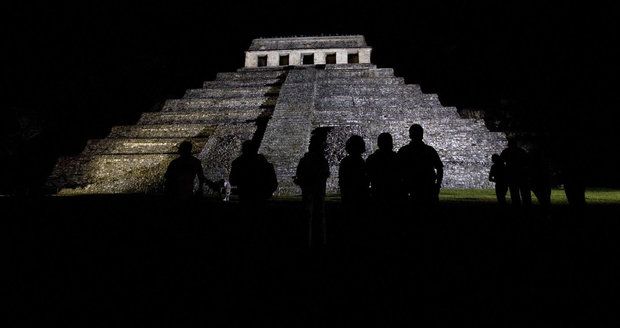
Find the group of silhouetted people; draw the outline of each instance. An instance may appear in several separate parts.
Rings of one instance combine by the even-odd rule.
[[[397,152],[393,150],[392,136],[388,133],[381,133],[378,138],[378,149],[365,160],[362,156],[367,150],[362,136],[353,135],[346,142],[345,149],[347,154],[340,163],[338,174],[339,185],[343,206],[352,211],[361,210],[369,200],[387,206],[408,200],[412,204],[423,206],[434,204],[437,200],[443,177],[443,164],[436,150],[423,142],[423,128],[415,123],[409,130],[411,141]],[[312,135],[307,153],[301,158],[297,167],[294,182],[301,188],[303,205],[309,224],[309,241],[327,241],[324,207],[327,181],[330,175],[329,165],[325,155],[326,144],[325,139],[319,135]],[[229,185],[235,186],[241,203],[248,204],[260,204],[272,196],[278,186],[278,182],[273,165],[262,155],[258,153],[258,145],[253,140],[243,142],[240,156],[233,161],[229,178]],[[206,184],[213,189],[221,188],[222,181],[215,183],[205,178],[200,160],[192,155],[192,142],[186,141],[179,145],[179,157],[171,162],[165,175],[165,189],[172,196],[183,199],[190,198],[194,193],[194,180],[198,177],[198,193],[202,193],[202,186]]]
[[[378,138],[378,149],[365,160],[362,156],[367,150],[362,136],[353,135],[346,142],[345,148],[347,155],[341,161],[338,173],[339,185],[343,203],[348,204],[362,203],[371,199],[383,203],[389,203],[407,199],[420,204],[430,204],[437,201],[443,177],[443,164],[434,148],[423,143],[423,128],[415,123],[409,130],[411,142],[403,147],[396,153],[393,149],[392,136],[388,133],[381,133]],[[277,188],[278,184],[273,165],[262,155],[258,153],[258,145],[252,139],[242,142],[241,155],[233,161],[229,178],[229,185],[235,186],[241,202],[259,202],[270,198]],[[308,151],[300,160],[294,180],[301,188],[304,199],[308,199],[308,203],[321,203],[325,196],[326,182],[330,175],[329,165],[325,156],[326,143],[324,139],[317,135],[312,135]],[[179,157],[171,162],[165,174],[165,190],[174,197],[187,198],[194,194],[194,181],[198,177],[198,192],[202,192],[203,184],[216,189],[219,184],[205,178],[200,160],[192,155],[192,145],[190,141],[184,141],[179,146]],[[316,205],[309,208],[317,209],[321,207]]]
[[[495,154],[492,155],[492,164],[489,176],[489,180],[495,183],[495,190],[498,202],[502,205],[506,204],[506,192],[510,191],[512,205],[516,207],[522,206],[529,206],[531,202],[530,187],[528,179],[528,157],[526,151],[519,147],[514,140],[509,140],[507,148],[502,151],[501,155]]]
[[[437,202],[443,176],[443,164],[436,150],[423,142],[423,128],[415,123],[409,130],[411,142],[401,148],[398,152],[394,152],[392,136],[388,133],[381,133],[378,138],[378,149],[365,160],[361,157],[367,150],[362,136],[353,135],[346,141],[345,148],[347,155],[340,162],[338,173],[338,182],[343,206],[351,217],[363,217],[361,212],[368,208],[366,204],[370,201],[381,206],[390,206],[407,200],[412,204],[418,206],[428,206]],[[326,184],[330,175],[328,162],[325,156],[325,141],[318,135],[312,135],[308,151],[299,162],[294,182],[300,186],[305,210],[309,224],[309,240],[311,244],[320,239],[324,244],[327,238],[324,207]],[[312,238],[319,234],[321,238]]]
[[[358,135],[352,135],[345,143],[346,156],[341,160],[338,171],[338,182],[343,206],[353,217],[359,216],[369,202],[383,208],[392,208],[399,204],[410,204],[414,208],[429,208],[437,202],[443,178],[443,164],[436,150],[423,142],[423,127],[414,123],[409,130],[410,142],[395,152],[392,137],[388,132],[378,135],[377,150],[364,161],[363,154],[367,151],[364,139]],[[221,180],[216,183],[205,178],[200,160],[192,155],[192,143],[186,140],[179,145],[179,157],[171,162],[165,175],[165,188],[168,193],[178,198],[190,198],[194,193],[194,181],[198,177],[198,192],[202,193],[204,183],[214,190],[224,189],[229,196],[231,186],[235,186],[242,204],[259,205],[271,197],[279,186],[273,165],[262,155],[258,153],[258,144],[250,139],[242,143],[241,155],[233,161],[228,181]],[[506,193],[510,192],[511,202],[514,207],[528,207],[531,203],[531,190],[545,211],[549,208],[551,197],[551,178],[548,163],[541,152],[534,150],[529,153],[518,146],[514,140],[509,140],[508,147],[499,154],[493,154],[489,180],[495,183],[495,190],[498,202],[502,205],[506,204]],[[301,188],[303,205],[309,224],[309,243],[326,243],[325,200],[327,183],[330,176],[329,164],[325,154],[326,146],[325,136],[312,134],[308,149],[299,162],[293,182]],[[570,204],[585,204],[583,183],[570,170],[566,170],[565,188]]]
[[[365,160],[361,156],[366,150],[363,138],[357,135],[351,136],[347,141],[345,147],[347,155],[340,163],[339,172],[339,186],[343,204],[361,204],[369,200],[382,204],[395,204],[402,201],[407,200],[416,205],[430,205],[438,201],[438,197],[443,178],[443,164],[436,150],[423,142],[423,128],[418,124],[413,124],[408,131],[411,141],[396,152],[393,149],[393,140],[390,133],[380,133],[377,142],[378,149]]]
[[[211,189],[221,191],[224,195],[223,200],[227,201],[230,194],[231,186],[236,186],[240,200],[245,203],[259,203],[270,198],[277,188],[278,184],[273,165],[267,161],[263,155],[259,154],[257,144],[250,140],[242,142],[241,155],[232,162],[229,181],[223,180],[216,182],[211,181],[204,176],[202,164],[199,159],[192,155],[192,143],[188,141],[183,141],[178,148],[179,157],[171,161],[164,176],[165,183],[164,188],[166,193],[176,199],[187,199],[196,194],[202,195],[205,183]],[[195,181],[197,177],[198,184],[196,192]]]
[[[362,154],[367,150],[362,136],[354,135],[347,140],[345,147],[347,155],[340,163],[338,179],[341,196],[343,204],[362,204],[370,200],[382,204],[393,204],[406,200],[418,205],[431,205],[437,201],[443,178],[443,164],[436,150],[423,142],[423,128],[418,124],[413,124],[409,130],[410,143],[400,148],[397,153],[393,149],[393,140],[390,133],[380,133],[377,142],[378,149],[364,161]]]
[[[533,149],[528,153],[523,148],[519,147],[514,139],[509,139],[507,148],[503,150],[501,154],[492,154],[492,164],[489,174],[489,180],[495,183],[495,191],[498,202],[502,206],[507,204],[505,195],[510,192],[511,205],[516,208],[523,207],[528,208],[531,204],[531,193],[533,192],[537,199],[543,212],[548,212],[551,202],[551,191],[552,177],[550,165],[548,160],[540,149]],[[579,207],[585,205],[585,186],[583,181],[575,171],[570,169],[573,165],[568,165],[562,171],[561,178],[569,204]]]

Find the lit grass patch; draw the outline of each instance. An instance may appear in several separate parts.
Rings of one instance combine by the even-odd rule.
[[[440,201],[449,202],[467,202],[490,203],[496,202],[495,190],[491,189],[442,189],[440,195]],[[620,190],[612,189],[590,189],[586,191],[586,201],[590,204],[620,204]],[[552,204],[567,204],[566,196],[563,189],[552,189],[551,200]],[[279,196],[274,198],[280,201],[301,201],[300,195],[294,196]],[[329,194],[325,196],[327,202],[340,202],[340,194]],[[532,203],[537,204],[537,200],[532,192]],[[510,202],[510,194],[507,192],[507,201]]]
[[[468,202],[470,201],[475,202],[495,202],[496,198],[494,190],[490,189],[442,189],[440,193],[440,201],[445,201]]]
[[[440,200],[443,201],[466,202],[496,202],[495,190],[491,189],[442,189],[440,195]],[[610,189],[592,189],[586,191],[586,202],[593,204],[620,204],[620,190]],[[551,198],[552,204],[567,204],[566,196],[563,189],[552,189]],[[537,204],[537,198],[532,194],[532,200],[534,204]],[[507,200],[510,201],[510,195],[508,192],[507,196]]]
[[[590,203],[613,204],[620,204],[620,190],[612,189],[596,189],[594,190],[587,190],[586,195],[586,202]]]

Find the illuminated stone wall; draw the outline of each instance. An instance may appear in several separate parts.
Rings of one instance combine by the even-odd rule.
[[[287,55],[289,61],[288,65],[297,66],[302,64],[302,55],[314,54],[314,65],[319,65],[326,64],[326,55],[335,55],[336,59],[336,64],[348,64],[348,54],[358,54],[358,63],[366,64],[371,63],[371,54],[372,48],[368,47],[363,36],[359,35],[352,36],[334,36],[312,37],[280,38],[271,38],[255,39],[248,50],[245,54],[245,68],[255,68],[259,66],[258,62],[258,58],[262,56],[267,56],[266,67],[275,67],[280,66],[280,56]]]
[[[351,134],[362,135],[367,145],[366,157],[376,149],[376,139],[381,132],[389,132],[393,136],[396,150],[409,142],[408,129],[412,123],[420,123],[425,129],[425,141],[437,149],[445,165],[444,188],[487,188],[492,187],[487,178],[490,165],[490,155],[503,149],[505,145],[505,135],[489,132],[482,121],[460,118],[455,107],[442,107],[435,94],[423,94],[418,86],[404,84],[403,78],[395,77],[392,69],[377,68],[373,65],[328,65],[324,68],[300,67],[290,71],[281,91],[273,116],[269,122],[261,150],[274,163],[280,179],[280,194],[296,194],[300,191],[292,182],[298,160],[307,149],[312,130],[323,129],[327,134],[328,147],[327,156],[330,164],[331,176],[328,182],[329,192],[337,192],[337,175],[339,162],[345,156],[344,143]]]

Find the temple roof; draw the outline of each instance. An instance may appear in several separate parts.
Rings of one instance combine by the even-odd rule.
[[[345,48],[363,48],[368,47],[365,40],[364,36],[360,35],[352,35],[350,36],[329,36],[307,37],[294,37],[272,38],[261,38],[253,40],[248,50],[251,51],[288,50],[311,49]]]

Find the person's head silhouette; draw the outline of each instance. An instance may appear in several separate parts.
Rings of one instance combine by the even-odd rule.
[[[180,155],[181,156],[191,156],[192,150],[192,146],[193,148],[191,141],[187,140],[181,142],[178,147],[178,152]]]
[[[247,140],[242,143],[241,151],[242,155],[249,156],[257,154],[258,150],[258,146],[257,148],[256,145],[252,140]]]
[[[390,133],[384,132],[385,133],[381,133],[378,137],[377,144],[379,149],[385,151],[392,151],[393,149],[393,139]]]
[[[498,164],[503,162],[500,155],[498,154],[493,154],[491,158],[493,163]]]
[[[412,141],[422,141],[423,137],[423,129],[421,125],[417,124],[413,124],[409,129],[409,135]]]
[[[353,135],[346,141],[345,148],[346,152],[350,155],[359,156],[366,151],[365,143],[362,137],[358,135]]]
[[[310,140],[308,151],[311,153],[323,154],[326,145],[325,144],[325,138],[318,135],[312,135],[311,139]]]

